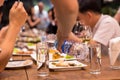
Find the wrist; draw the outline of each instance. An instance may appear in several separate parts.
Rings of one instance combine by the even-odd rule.
[[[21,27],[17,24],[13,23],[9,23],[8,25],[8,29],[9,28],[13,29],[11,28],[15,29],[18,29],[18,31]]]

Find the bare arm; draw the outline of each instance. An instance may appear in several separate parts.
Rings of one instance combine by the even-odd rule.
[[[120,25],[120,11],[116,13],[114,17],[118,22]]]
[[[32,27],[33,27],[40,23],[40,18],[36,18],[34,19],[36,20],[32,21],[30,16],[29,15],[27,22],[28,20],[28,22],[31,28]]]
[[[0,71],[1,73],[4,69],[10,57],[11,57],[14,46],[14,44],[16,40],[17,35],[19,32],[21,27],[25,22],[27,18],[27,14],[24,8],[23,7],[23,3],[20,2],[18,5],[18,2],[15,2],[10,11],[9,18],[9,22],[10,20],[8,27],[7,25],[8,29],[6,33],[4,41],[0,42],[0,47],[2,50],[2,52],[0,54]]]
[[[75,23],[76,19],[78,15],[78,5],[77,0],[51,0],[54,5],[55,9],[55,11],[58,23],[57,40],[58,38],[58,48],[60,51],[61,46],[63,42],[63,41],[67,39],[68,40],[74,40],[79,41],[79,40],[74,34],[73,35],[71,31],[72,31],[73,26]]]

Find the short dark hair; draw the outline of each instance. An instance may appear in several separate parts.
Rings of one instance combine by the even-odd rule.
[[[103,0],[78,0],[79,8],[79,12],[82,12],[83,13],[87,11],[91,11],[99,13],[101,13],[102,1]]]

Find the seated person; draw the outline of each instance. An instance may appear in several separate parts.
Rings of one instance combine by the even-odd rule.
[[[48,15],[50,22],[46,30],[46,33],[49,34],[56,34],[57,30],[57,25],[54,11],[54,8],[52,8],[48,11]]]
[[[27,20],[28,26],[31,28],[29,29],[35,28],[36,28],[36,27],[40,22],[40,18],[37,18],[35,15],[34,11],[34,7],[31,7],[29,16]]]
[[[90,26],[91,29],[93,34],[92,37],[93,41],[96,43],[96,42],[101,44],[102,46],[102,51],[105,51],[102,53],[108,53],[107,49],[108,51],[108,48],[109,40],[116,37],[120,37],[120,28],[118,22],[113,18],[108,15],[105,15],[101,14],[101,0],[78,0],[79,6],[79,12],[78,17],[79,15],[80,22],[82,22],[86,25]]]
[[[16,38],[21,28],[21,27],[25,22],[27,18],[27,14],[23,6],[23,3],[21,2],[17,3],[19,2],[15,2],[10,11],[9,16],[9,23],[5,28],[1,29],[0,34],[0,72],[1,72],[3,71],[11,56],[13,51],[14,45],[15,41],[16,43]],[[0,8],[3,4],[4,0],[0,0]],[[1,16],[1,12],[0,14]],[[0,19],[1,21],[1,17]]]
[[[44,3],[43,2],[39,2],[35,7],[34,5],[35,15],[38,19],[39,17],[41,21],[40,22],[36,27],[38,27],[36,28],[44,31],[46,31],[47,25],[48,27],[49,21],[48,14],[44,7]]]

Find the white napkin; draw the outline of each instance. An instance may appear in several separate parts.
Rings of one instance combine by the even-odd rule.
[[[115,61],[116,61],[120,53],[120,37],[116,37],[118,38],[114,38],[110,40],[109,45],[109,50],[110,64],[113,65],[114,65]]]

